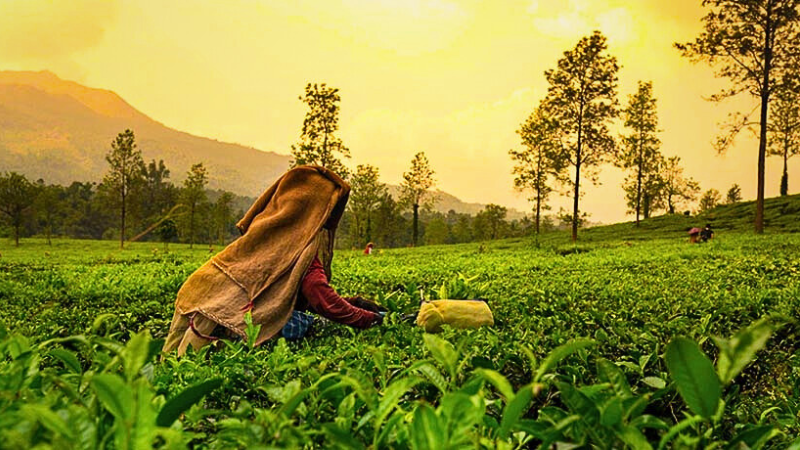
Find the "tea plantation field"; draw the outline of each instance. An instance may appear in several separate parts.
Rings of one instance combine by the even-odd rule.
[[[24,240],[18,249],[0,242],[0,448],[403,448],[426,449],[461,448],[800,448],[800,234],[749,235],[730,232],[705,245],[688,245],[682,232],[628,241],[615,234],[587,239],[576,248],[561,233],[544,238],[538,247],[528,239],[453,246],[382,250],[368,257],[354,250],[336,253],[333,284],[342,295],[361,294],[375,299],[391,310],[383,326],[359,332],[329,322],[317,325],[311,338],[298,342],[276,340],[252,349],[247,342],[222,342],[180,359],[158,353],[172,316],[175,294],[188,275],[212,255],[208,248],[133,244],[121,252],[113,242],[56,240],[52,248],[37,240]],[[449,330],[432,337],[402,318],[418,308],[420,288],[429,297],[486,298],[495,315],[495,326],[474,330]]]

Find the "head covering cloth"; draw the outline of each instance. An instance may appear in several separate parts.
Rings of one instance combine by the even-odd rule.
[[[254,324],[262,325],[255,344],[264,342],[277,334],[291,316],[302,279],[315,256],[319,255],[329,277],[336,228],[344,211],[349,196],[350,186],[336,174],[326,168],[315,166],[300,166],[287,172],[260,196],[236,225],[242,235],[202,266],[189,277],[178,292],[172,324],[163,351],[170,351],[176,348],[181,355],[189,344],[197,348],[211,341],[208,335],[218,326],[226,327],[228,333],[245,337],[244,313],[251,311]]]

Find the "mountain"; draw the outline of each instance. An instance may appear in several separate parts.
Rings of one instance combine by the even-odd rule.
[[[0,170],[20,172],[33,179],[41,178],[50,183],[68,184],[74,181],[100,181],[107,170],[106,154],[112,141],[118,133],[129,127],[135,132],[137,145],[146,161],[162,159],[171,171],[173,181],[181,181],[192,164],[202,161],[209,169],[209,187],[225,189],[243,195],[257,195],[289,166],[289,156],[196,136],[169,128],[138,111],[113,92],[86,87],[70,81],[66,81],[49,72],[22,72],[0,71]]]
[[[105,158],[116,135],[126,129],[133,129],[145,162],[162,159],[170,170],[173,182],[180,183],[192,164],[203,162],[209,170],[209,188],[227,190],[243,196],[256,197],[289,167],[290,156],[196,136],[167,127],[137,110],[112,91],[87,87],[61,78],[48,71],[0,71],[0,171],[16,171],[34,180],[41,178],[47,182],[66,185],[76,181],[100,181],[109,168]],[[445,213],[451,209],[461,213],[475,214],[485,206],[477,203],[465,203],[450,194],[438,191],[436,209]],[[508,219],[520,218],[523,213],[509,209]]]

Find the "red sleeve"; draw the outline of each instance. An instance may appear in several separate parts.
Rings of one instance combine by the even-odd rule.
[[[329,284],[322,265],[319,259],[315,257],[304,278],[301,287],[301,294],[307,300],[309,309],[318,314],[335,322],[358,328],[369,328],[378,318],[376,314],[353,306],[337,294]]]

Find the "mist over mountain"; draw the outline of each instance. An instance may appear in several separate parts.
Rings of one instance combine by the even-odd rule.
[[[133,129],[145,162],[163,159],[174,183],[181,183],[192,164],[202,162],[209,170],[209,188],[227,190],[243,196],[256,197],[289,167],[290,156],[197,136],[170,128],[140,112],[112,91],[87,87],[71,81],[64,80],[49,71],[0,71],[0,171],[16,171],[34,180],[41,178],[46,182],[67,185],[74,181],[100,181],[109,168],[105,158],[116,135],[126,129]],[[450,210],[476,215],[485,205],[463,202],[451,194],[438,191],[436,209],[445,213]],[[509,210],[509,219],[518,218],[523,215],[515,210]],[[391,190],[394,196],[398,187],[392,185]]]

